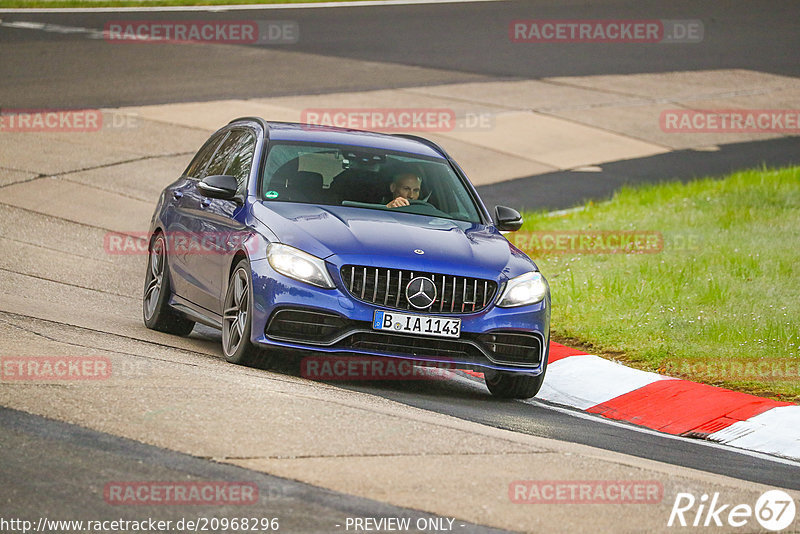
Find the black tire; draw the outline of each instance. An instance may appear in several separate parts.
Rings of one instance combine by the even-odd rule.
[[[534,376],[512,373],[498,372],[491,376],[485,374],[484,379],[487,387],[494,397],[506,399],[526,399],[535,397],[543,384],[546,368],[542,372],[539,376]]]
[[[182,336],[186,336],[193,330],[195,323],[181,315],[173,309],[168,304],[171,293],[166,242],[163,234],[158,234],[149,246],[148,262],[143,295],[143,317],[145,325],[151,329]]]
[[[223,352],[228,362],[242,365],[258,367],[267,367],[269,363],[266,352],[252,344],[250,340],[253,303],[253,297],[251,271],[249,263],[246,259],[242,259],[236,265],[230,278],[223,306],[222,339]]]

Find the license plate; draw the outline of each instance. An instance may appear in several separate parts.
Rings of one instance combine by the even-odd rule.
[[[417,315],[412,315],[379,310],[374,312],[373,329],[404,333],[456,338],[460,337],[461,318],[447,318]]]

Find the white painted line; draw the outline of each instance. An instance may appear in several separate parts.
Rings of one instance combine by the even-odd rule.
[[[0,9],[0,13],[101,13],[124,12],[215,12],[253,10],[298,9],[313,9],[332,8],[422,5],[462,3],[495,2],[506,0],[357,0],[353,1],[308,3],[284,4],[252,4],[201,6],[173,6],[129,7],[67,8],[6,8]]]
[[[800,459],[800,405],[776,407],[744,421],[737,422],[724,429],[709,435],[708,439],[729,445],[791,458]]]
[[[0,27],[5,27],[17,29],[25,29],[43,31],[52,33],[69,34],[85,34],[88,38],[95,39],[104,39],[104,31],[89,28],[65,26],[61,25],[46,23],[18,21],[6,22],[0,21]]]
[[[568,170],[575,172],[584,172],[589,173],[602,172],[602,167],[594,165],[585,165],[583,166],[576,167]]]
[[[542,399],[560,404],[571,406],[584,410],[625,394],[654,382],[662,380],[672,380],[672,378],[631,368],[593,355],[575,355],[552,362],[548,367],[546,378],[538,395]]]

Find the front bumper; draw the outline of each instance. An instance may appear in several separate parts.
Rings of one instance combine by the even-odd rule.
[[[461,319],[461,337],[457,339],[403,334],[372,330],[374,310],[393,308],[373,305],[358,300],[342,289],[341,281],[336,276],[337,289],[321,289],[289,278],[274,272],[266,261],[252,261],[254,306],[252,321],[252,342],[265,348],[282,348],[333,354],[347,354],[408,359],[420,364],[445,365],[481,371],[488,369],[537,375],[542,373],[546,365],[549,346],[549,296],[537,304],[515,308],[500,308],[490,305],[481,312],[452,315]]]

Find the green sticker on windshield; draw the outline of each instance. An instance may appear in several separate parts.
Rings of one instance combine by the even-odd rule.
[[[267,192],[266,191],[265,198],[270,199],[274,199],[278,197],[279,195],[277,191],[272,190]]]

